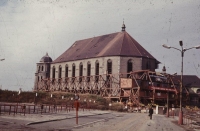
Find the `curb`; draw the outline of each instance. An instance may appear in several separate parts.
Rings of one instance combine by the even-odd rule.
[[[105,120],[110,119],[114,117],[109,117],[109,118],[97,120],[97,121],[90,122],[85,124],[74,126],[71,128],[70,129],[78,128],[81,127],[85,126],[99,122],[103,121],[107,121]],[[59,128],[59,130],[63,130],[67,128]]]
[[[68,117],[59,119],[47,120],[35,122],[30,122],[25,125],[31,125],[43,123],[55,121],[57,121],[69,119],[76,118],[76,116],[70,116],[72,117]],[[109,112],[105,113],[100,113],[87,115],[83,115],[79,116],[79,118],[82,117],[89,116],[100,115],[105,114],[109,114]]]

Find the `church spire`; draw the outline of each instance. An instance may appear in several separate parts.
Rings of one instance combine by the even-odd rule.
[[[162,71],[165,75],[166,72],[166,68],[164,64]]]
[[[125,31],[126,25],[125,27],[124,21],[123,19],[122,30],[123,31]]]

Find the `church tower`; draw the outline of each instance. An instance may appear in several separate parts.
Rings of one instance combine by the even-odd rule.
[[[42,81],[45,79],[50,78],[50,65],[52,61],[51,57],[48,56],[48,53],[46,53],[46,55],[41,58],[39,63],[37,63],[37,67],[35,75],[35,77],[34,90],[38,90],[38,87],[42,87],[37,84],[41,83],[39,82]]]

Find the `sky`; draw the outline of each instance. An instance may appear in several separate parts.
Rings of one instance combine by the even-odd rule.
[[[181,54],[178,50],[162,48],[162,44],[166,44],[176,48],[181,49],[178,41],[183,40],[183,47],[188,48],[200,45],[200,0],[0,0],[0,59],[5,59],[4,61],[0,61],[0,89],[17,90],[22,87],[22,90],[30,91],[33,89],[36,69],[36,65],[46,53],[54,60],[72,45],[75,41],[111,33],[120,32],[124,20],[126,27],[126,31],[161,63],[156,71],[161,71],[163,66],[165,65],[168,73],[172,74],[176,72],[180,75],[181,71]],[[183,75],[195,75],[200,77],[200,50],[192,49],[186,51],[184,57],[184,66]]]

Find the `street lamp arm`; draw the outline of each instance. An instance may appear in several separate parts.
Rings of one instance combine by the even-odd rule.
[[[197,47],[190,47],[192,48],[183,49],[183,51],[186,51]]]
[[[181,52],[183,51],[179,49],[174,47],[170,47],[177,50]]]
[[[190,48],[184,49],[183,50],[184,52],[191,49],[196,48],[196,49],[200,49],[200,44],[199,46],[195,46]]]
[[[171,48],[181,51],[180,49],[166,45],[166,44],[161,45],[165,48],[170,49]]]

